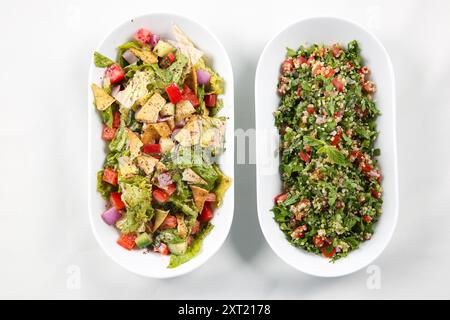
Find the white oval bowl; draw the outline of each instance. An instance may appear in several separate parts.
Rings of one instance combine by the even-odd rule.
[[[88,190],[88,197],[89,215],[93,232],[99,244],[109,257],[124,268],[139,275],[155,278],[166,278],[175,277],[189,272],[199,267],[215,254],[223,244],[229,232],[232,222],[234,207],[234,184],[230,187],[225,196],[223,206],[215,211],[215,215],[212,221],[214,228],[204,240],[201,251],[198,255],[186,263],[172,269],[168,269],[169,257],[150,253],[145,255],[142,250],[127,251],[116,244],[119,234],[115,228],[104,223],[100,215],[105,209],[105,201],[96,191],[96,172],[101,169],[105,156],[105,144],[101,137],[101,130],[102,126],[100,118],[93,106],[93,96],[89,86],[88,91]],[[222,97],[224,101],[224,107],[219,114],[228,117],[226,132],[226,151],[218,161],[223,171],[234,180],[234,106],[233,73],[229,58],[222,44],[207,28],[183,16],[167,13],[150,13],[127,21],[116,28],[101,42],[96,51],[115,59],[116,55],[116,47],[124,42],[132,39],[136,30],[141,27],[146,28],[157,34],[161,35],[162,39],[173,39],[171,32],[171,26],[173,22],[183,30],[199,49],[204,52],[207,62],[225,79],[226,91]],[[105,69],[95,67],[92,59],[90,68],[88,86],[92,83],[100,83]]]
[[[274,37],[265,47],[260,57],[256,72],[255,89],[255,99],[257,158],[257,183],[258,217],[262,231],[269,245],[280,258],[293,267],[301,271],[315,276],[328,277],[342,276],[356,271],[368,265],[378,257],[390,241],[396,225],[398,216],[398,193],[397,170],[395,81],[391,61],[384,47],[376,37],[364,28],[352,22],[338,18],[328,17],[317,17],[298,21],[289,26]],[[356,39],[360,45],[365,63],[372,71],[372,77],[378,88],[375,98],[382,115],[378,118],[377,127],[380,134],[376,145],[382,150],[379,160],[383,176],[382,185],[384,190],[382,213],[371,240],[364,243],[357,249],[344,258],[332,263],[327,259],[307,252],[290,244],[273,218],[271,211],[274,197],[282,191],[278,168],[279,163],[278,152],[279,137],[275,127],[272,112],[277,109],[280,101],[276,89],[281,62],[285,59],[286,47],[297,49],[301,44],[308,45],[316,43],[330,44],[337,43],[345,44]]]

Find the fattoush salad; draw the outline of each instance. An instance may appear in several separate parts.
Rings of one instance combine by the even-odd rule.
[[[231,181],[220,168],[215,160],[224,150],[226,118],[219,116],[219,112],[223,105],[220,95],[224,93],[224,79],[207,64],[202,51],[198,49],[178,26],[172,25],[173,40],[165,39],[145,28],[138,29],[132,40],[117,46],[117,57],[115,61],[97,52],[93,53],[95,67],[106,69],[101,84],[92,84],[94,103],[103,123],[102,137],[106,144],[107,152],[103,167],[97,174],[97,190],[107,202],[107,209],[101,216],[105,222],[118,230],[117,244],[128,250],[138,249],[170,256],[169,268],[174,268],[186,262],[199,253],[203,240],[213,228],[212,220],[215,208],[220,207]]]

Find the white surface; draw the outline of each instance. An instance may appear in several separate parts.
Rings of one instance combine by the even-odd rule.
[[[127,269],[137,274],[153,278],[169,278],[179,276],[190,272],[203,264],[216,253],[223,244],[229,233],[233,217],[234,205],[234,183],[228,190],[222,206],[216,210],[212,221],[214,228],[203,242],[201,251],[195,258],[175,268],[167,268],[169,257],[155,254],[143,254],[142,250],[135,250],[128,252],[116,244],[118,233],[116,229],[105,224],[99,215],[105,210],[105,201],[96,190],[97,181],[96,174],[103,164],[105,156],[104,149],[105,143],[100,137],[102,123],[96,109],[92,108],[93,98],[91,83],[101,85],[104,72],[104,68],[96,68],[92,61],[89,73],[88,93],[89,101],[86,106],[89,111],[89,128],[88,155],[89,159],[88,178],[88,185],[89,195],[88,202],[91,224],[99,244],[112,259]],[[204,27],[185,17],[171,14],[156,13],[136,17],[132,21],[128,20],[118,26],[108,35],[96,50],[109,57],[115,57],[117,53],[117,46],[132,39],[135,32],[140,28],[146,28],[159,35],[165,40],[175,40],[172,31],[173,24],[175,24],[188,35],[198,48],[204,52],[204,57],[211,67],[223,77],[228,85],[223,96],[224,107],[219,114],[228,118],[225,147],[227,151],[218,160],[224,173],[234,180],[234,111],[233,74],[230,60],[221,43]]]
[[[450,149],[448,139],[448,120],[450,116],[450,69],[448,31],[450,27],[450,2],[444,0],[427,3],[423,1],[323,1],[319,4],[309,1],[272,1],[258,7],[256,15],[254,1],[219,2],[214,9],[211,1],[191,2],[176,0],[170,2],[116,1],[54,1],[10,1],[0,10],[2,71],[0,77],[1,125],[0,186],[1,214],[0,250],[0,298],[143,298],[147,299],[228,298],[450,298],[450,257],[448,253],[450,248]],[[342,278],[322,279],[306,275],[290,267],[277,257],[267,245],[259,228],[256,213],[255,169],[253,165],[236,165],[235,214],[231,232],[224,246],[208,263],[189,275],[169,280],[146,279],[128,272],[110,260],[96,242],[90,229],[87,213],[87,130],[86,79],[92,51],[105,34],[126,18],[148,12],[172,9],[189,16],[210,28],[226,47],[234,67],[236,128],[254,128],[253,86],[256,63],[265,43],[280,30],[295,20],[312,15],[336,15],[349,18],[366,26],[378,36],[391,56],[395,71],[397,90],[400,214],[397,229],[388,247],[375,262],[381,273],[380,290],[366,285],[369,276],[364,270]]]
[[[255,109],[257,157],[257,189],[258,217],[264,236],[275,253],[288,264],[299,270],[312,275],[327,277],[343,276],[364,268],[379,256],[389,243],[395,229],[398,217],[398,184],[395,118],[396,114],[394,76],[391,61],[382,44],[365,29],[347,20],[325,17],[302,20],[294,23],[282,31],[271,40],[264,49],[258,64],[255,79]],[[290,244],[274,219],[271,211],[274,197],[282,192],[282,185],[278,170],[266,170],[270,168],[277,168],[279,164],[279,157],[273,157],[279,150],[279,135],[273,130],[274,122],[273,112],[278,109],[280,98],[275,89],[278,82],[281,62],[285,59],[286,47],[297,49],[300,44],[309,45],[316,43],[330,44],[337,43],[346,44],[355,39],[358,41],[365,64],[371,68],[371,79],[379,85],[375,98],[382,115],[378,118],[377,129],[380,133],[376,146],[382,150],[379,162],[383,175],[382,186],[384,191],[383,200],[383,214],[377,223],[375,232],[371,240],[362,244],[359,250],[352,251],[346,258],[332,263],[322,257],[298,249]],[[272,134],[259,134],[269,129]]]

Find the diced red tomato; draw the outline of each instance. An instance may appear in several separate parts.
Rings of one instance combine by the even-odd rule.
[[[309,104],[306,109],[306,110],[309,114],[313,114],[315,111],[314,105],[310,104]]]
[[[291,237],[294,239],[298,239],[303,238],[305,230],[306,231],[307,231],[307,227],[306,225],[302,225],[293,230],[292,234],[291,232]]]
[[[115,170],[108,168],[104,169],[102,180],[112,185],[116,186],[118,183],[118,174]]]
[[[161,145],[159,144],[144,144],[143,148],[143,152],[149,154],[161,153]]]
[[[376,189],[371,189],[371,195],[376,199],[380,199],[381,197],[381,192],[374,190]]]
[[[192,227],[191,232],[192,235],[196,234],[200,229],[200,222],[197,220],[196,219]]]
[[[317,235],[312,238],[313,243],[317,248],[321,248],[324,244],[325,242],[325,238],[323,236],[319,236]]]
[[[169,198],[169,196],[164,190],[160,189],[156,189],[152,191],[153,199],[154,199],[159,203],[166,203]]]
[[[147,44],[150,43],[151,38],[152,34],[149,30],[143,28],[139,28],[141,29],[138,29],[134,36],[135,39],[139,42],[143,44]]]
[[[205,202],[203,209],[198,219],[201,222],[207,222],[211,220],[213,218],[214,214],[212,207],[210,202]]]
[[[216,194],[214,193],[209,193],[206,198],[205,201],[208,202],[216,202],[217,200]]]
[[[281,70],[282,74],[289,74],[294,68],[294,63],[292,58],[288,58],[286,59],[285,59],[281,66]]]
[[[300,55],[296,58],[296,63],[300,66],[305,63],[307,63],[308,60],[307,59]]]
[[[168,185],[163,188],[166,193],[170,196],[177,190],[177,186],[176,183],[172,183]]]
[[[343,133],[343,131],[341,127],[339,127],[337,128],[337,132],[332,138],[331,143],[333,146],[337,146],[339,143],[342,137]]]
[[[161,230],[168,229],[172,229],[177,227],[177,218],[173,215],[167,215],[165,219],[161,225],[160,228]]]
[[[296,91],[296,95],[299,97],[301,97],[302,91],[302,87],[300,86],[299,85]]]
[[[198,98],[192,90],[186,85],[183,87],[182,96],[182,100],[186,100],[190,102],[195,109],[199,104],[199,102]]]
[[[176,83],[172,83],[167,87],[165,89],[171,103],[175,104],[182,100],[182,94],[179,88]]]
[[[307,63],[309,65],[311,65],[315,60],[315,59],[314,55],[312,55],[308,58]]]
[[[125,207],[125,205],[121,198],[121,193],[117,192],[114,192],[110,194],[110,201],[113,206],[118,210],[123,210]]]
[[[136,236],[133,234],[121,234],[120,238],[117,240],[117,244],[128,250],[132,250],[135,246],[135,242]]]
[[[370,223],[371,223],[372,219],[373,218],[368,215],[365,215],[361,218],[365,221],[363,222]]]
[[[165,69],[166,68],[167,68],[174,62],[175,58],[175,54],[173,52],[169,52],[168,54],[161,59],[160,63],[160,67]]]
[[[156,252],[158,252],[162,255],[169,255],[170,253],[170,251],[168,247],[165,243],[161,242],[159,246],[156,248],[154,248],[155,253]]]
[[[359,105],[355,105],[354,110],[355,108],[355,111],[359,117],[364,118],[368,116],[368,110],[366,107],[364,111],[362,111],[362,109]]]
[[[329,258],[333,257],[336,251],[335,247],[331,246],[333,245],[327,244],[329,245],[322,246],[320,249],[322,253],[322,255],[328,258]]]
[[[330,67],[326,67],[323,72],[324,77],[326,78],[330,78],[335,74],[334,70]]]
[[[110,79],[111,84],[117,83],[121,81],[125,78],[125,73],[123,69],[117,64],[114,64],[112,65],[106,69],[105,73],[105,77]]]
[[[309,163],[310,161],[310,155],[307,153],[302,151],[301,150],[298,154],[301,160],[305,162],[305,163]]]
[[[277,205],[283,202],[287,199],[288,196],[287,193],[282,193],[278,195],[274,198],[274,202],[276,206]]]
[[[217,95],[215,94],[208,94],[210,95],[205,95],[204,98],[205,105],[208,107],[215,107],[217,102]]]
[[[102,135],[102,139],[109,141],[113,140],[114,136],[115,136],[116,129],[114,128],[109,128],[109,127],[105,125],[103,126]]]
[[[373,168],[371,165],[364,161],[360,163],[361,170],[366,173],[370,172]]]
[[[311,147],[309,145],[305,145],[304,150],[305,148],[306,153],[309,153],[307,154],[311,153]]]
[[[341,55],[342,51],[342,50],[339,46],[338,44],[333,44],[332,47],[332,53],[335,58],[337,58]]]
[[[116,111],[115,113],[114,111],[113,120],[113,128],[118,128],[120,125],[120,112]]]
[[[342,92],[344,90],[344,86],[342,82],[337,78],[333,78],[332,83],[335,88],[340,92]]]

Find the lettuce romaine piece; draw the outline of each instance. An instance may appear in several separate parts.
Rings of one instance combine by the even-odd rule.
[[[108,67],[114,64],[114,61],[103,55],[95,51],[94,54],[94,63],[96,67]]]
[[[122,199],[126,207],[126,211],[123,218],[116,223],[116,226],[120,229],[122,233],[128,233],[137,231],[145,222],[152,218],[154,211],[151,205],[152,197],[150,181],[144,177],[140,176],[136,176],[120,182],[120,186],[122,191]]]
[[[218,175],[216,186],[213,191],[216,195],[217,202],[216,203],[217,207],[221,207],[225,193],[230,186],[232,182],[230,177],[226,176],[220,169],[217,165],[214,165],[214,168]]]
[[[199,253],[201,249],[202,243],[204,239],[214,227],[211,223],[206,224],[195,236],[192,242],[191,246],[189,246],[184,254],[178,255],[172,254],[170,258],[170,262],[167,268],[174,268],[180,265],[185,263],[191,259]]]
[[[195,67],[195,69],[199,69],[204,70],[211,74],[211,77],[209,83],[206,87],[205,93],[208,94],[215,94],[219,95],[224,93],[224,79],[220,76],[216,72],[206,65],[202,57],[197,63]]]

